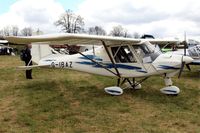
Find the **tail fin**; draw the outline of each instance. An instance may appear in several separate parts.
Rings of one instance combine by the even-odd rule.
[[[32,57],[32,61],[38,64],[41,58],[43,58],[53,54],[56,54],[56,51],[47,44],[44,44],[32,43],[32,47],[31,51]]]

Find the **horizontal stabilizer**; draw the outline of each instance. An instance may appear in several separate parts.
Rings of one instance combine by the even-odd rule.
[[[49,67],[51,65],[33,65],[31,66],[19,66],[18,65],[17,70],[30,70],[34,68],[41,67]]]

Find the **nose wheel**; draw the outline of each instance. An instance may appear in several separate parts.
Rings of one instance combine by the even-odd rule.
[[[166,87],[165,87],[161,89],[160,88],[161,93],[168,95],[172,95],[176,96],[180,93],[180,89],[177,87],[172,85],[173,83],[170,77],[165,77],[164,80]]]

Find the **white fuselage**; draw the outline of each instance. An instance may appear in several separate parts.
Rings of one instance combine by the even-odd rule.
[[[95,56],[92,50],[82,53],[88,57],[85,57],[79,54],[71,55],[58,55],[60,56],[55,55],[51,55],[41,59],[39,62],[39,65],[49,65],[54,68],[64,68],[71,69],[84,72],[101,75],[108,76],[115,76],[114,74],[105,69],[106,68],[116,73],[115,67],[114,66],[106,53],[104,48],[100,47],[95,50]],[[181,60],[183,56],[179,55],[172,55],[160,54],[153,62],[149,63],[144,63],[139,61],[132,63],[115,63],[115,65],[119,72],[122,78],[123,77],[143,77],[168,73],[172,73],[178,71],[180,71],[179,70],[181,66]],[[89,59],[92,59],[97,62],[100,64],[95,63]]]

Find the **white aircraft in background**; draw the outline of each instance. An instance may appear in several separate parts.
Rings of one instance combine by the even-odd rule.
[[[122,87],[124,83],[129,84],[129,88],[137,89],[141,88],[141,83],[151,76],[156,75],[163,75],[166,87],[162,88],[161,91],[162,93],[171,95],[175,95],[179,94],[180,90],[178,87],[172,85],[171,77],[178,73],[181,75],[185,64],[191,63],[194,60],[190,57],[182,55],[168,54],[163,54],[159,52],[155,52],[155,46],[148,41],[142,39],[122,38],[118,37],[96,36],[92,35],[72,34],[60,34],[56,35],[46,35],[27,37],[15,37],[9,36],[3,37],[10,42],[18,44],[33,44],[32,51],[32,60],[38,65],[30,66],[26,66],[20,67],[26,69],[31,69],[35,67],[46,67],[67,69],[71,69],[84,72],[106,76],[114,77],[118,77],[117,86],[109,87],[105,88],[105,90],[108,94],[115,95],[119,95],[123,94],[123,88]],[[101,46],[94,49],[85,52],[81,52],[77,51],[79,54],[69,55],[62,55],[53,53],[49,45],[50,44],[66,44],[73,45],[77,44],[86,45],[92,45]],[[154,39],[151,43],[159,43],[174,42],[167,40],[162,40]],[[143,78],[136,82],[135,78]]]
[[[11,46],[10,48],[7,40],[0,40],[0,55],[11,55],[15,56],[15,53],[13,52],[15,52],[13,48]],[[1,38],[1,37],[0,36],[0,38]]]
[[[169,51],[165,53],[168,54],[173,55],[171,54],[180,55],[188,56],[194,59],[193,60],[191,63],[187,64],[186,65],[188,69],[189,70],[191,71],[190,65],[200,65],[200,43],[196,41],[195,42],[193,45],[190,41],[186,42],[188,41],[184,41],[182,42],[184,46],[184,48],[180,49],[181,48],[177,48],[180,43],[181,45],[181,42],[179,41],[175,42],[177,43],[173,43],[173,48],[176,48]]]
[[[194,65],[200,65],[200,44],[196,45],[190,46],[189,45],[187,49],[179,49],[176,51],[167,52],[167,54],[173,54],[184,55],[192,57],[194,59],[192,63],[189,64]]]
[[[190,70],[191,70],[190,65],[200,65],[200,42],[199,42],[195,40],[189,39],[186,41],[186,32],[185,34],[185,39],[184,41],[180,41],[177,39],[175,39],[176,41],[166,43],[165,41],[165,43],[161,42],[156,42],[152,41],[155,40],[153,39],[158,40],[153,37],[155,36],[149,35],[143,35],[142,38],[145,39],[153,44],[155,44],[157,47],[157,51],[162,51],[166,53],[167,54],[172,54],[183,55],[188,56],[194,59],[190,64],[186,64],[187,68]],[[181,48],[177,48],[182,42],[184,46],[184,48],[180,49]],[[165,48],[170,45],[172,45],[172,48],[170,49],[165,49]],[[157,45],[163,46],[162,49],[159,49],[161,48]],[[166,40],[165,38],[164,40]],[[168,51],[165,51],[166,50]]]

